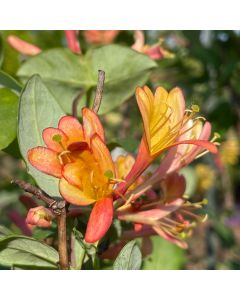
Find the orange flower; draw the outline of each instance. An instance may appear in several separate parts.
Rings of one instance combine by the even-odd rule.
[[[159,60],[165,58],[173,58],[174,56],[175,55],[171,53],[160,46],[162,42],[162,40],[160,40],[157,44],[151,45],[146,45],[143,31],[139,30],[136,30],[134,34],[134,39],[135,41],[131,48],[138,52],[143,53],[147,55],[152,59],[155,60]]]
[[[119,33],[119,30],[85,30],[84,33],[85,40],[90,44],[103,44],[103,45],[112,43],[113,41]]]
[[[110,226],[112,221],[113,211],[112,191],[114,183],[112,179],[115,175],[115,168],[109,151],[104,142],[104,132],[99,119],[95,113],[89,109],[85,108],[82,110],[83,122],[83,127],[76,118],[69,116],[63,116],[60,120],[57,128],[46,128],[43,132],[43,139],[47,147],[36,147],[28,151],[28,159],[33,166],[44,173],[60,178],[59,186],[60,192],[64,199],[70,203],[77,205],[88,205],[96,202],[96,203],[91,213],[85,237],[86,242],[94,242],[100,239],[106,232]]]
[[[188,246],[184,239],[186,237],[190,236],[195,225],[196,221],[205,222],[207,215],[198,215],[193,212],[202,207],[206,202],[206,200],[196,203],[192,203],[183,198],[183,194],[186,186],[185,178],[181,175],[174,173],[169,176],[163,181],[161,183],[161,193],[156,199],[143,199],[143,202],[137,208],[134,204],[134,200],[129,204],[118,208],[117,213],[119,219],[124,221],[133,222],[134,226],[134,230],[129,230],[122,234],[124,238],[132,238],[140,236],[146,236],[156,234],[182,248],[187,248]]]
[[[165,151],[173,147],[181,146],[183,151],[192,155],[193,156],[200,151],[194,148],[195,145],[198,148],[203,148],[213,153],[217,153],[217,148],[213,143],[204,138],[201,138],[201,134],[203,130],[203,118],[194,116],[199,110],[198,105],[194,105],[189,109],[185,109],[185,100],[181,90],[177,87],[171,90],[169,93],[162,87],[157,88],[154,95],[146,85],[144,88],[137,87],[136,92],[136,96],[138,105],[142,116],[144,128],[144,134],[140,144],[136,161],[128,175],[125,179],[130,184],[149,166],[152,161]],[[123,183],[119,189],[122,193],[125,189],[124,184]],[[170,162],[172,163],[174,156],[172,155]],[[165,164],[160,166],[165,168]]]

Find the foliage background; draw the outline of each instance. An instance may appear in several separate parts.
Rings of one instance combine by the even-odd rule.
[[[213,130],[221,134],[221,151],[225,164],[220,171],[209,154],[183,171],[188,180],[188,194],[196,198],[208,198],[208,204],[205,209],[209,216],[208,220],[203,224],[197,227],[189,241],[189,249],[184,251],[159,238],[152,237],[152,253],[144,258],[143,269],[240,269],[240,263],[240,171],[239,166],[240,106],[240,51],[240,31],[144,31],[146,43],[151,45],[157,43],[159,39],[163,39],[163,47],[174,54],[174,58],[156,60],[156,66],[149,76],[148,83],[153,89],[158,85],[163,85],[167,90],[177,85],[184,90],[188,104],[198,104],[201,108],[201,113],[213,124]],[[29,181],[33,181],[25,171],[25,167],[21,159],[16,138],[16,128],[5,128],[10,118],[16,118],[17,112],[10,107],[11,115],[0,106],[1,119],[0,130],[8,135],[13,134],[13,140],[11,144],[0,152],[0,224],[17,233],[30,234],[22,225],[20,230],[17,215],[26,216],[26,211],[19,201],[20,190],[10,184],[9,178],[18,177]],[[0,61],[1,71],[9,74],[17,80],[15,87],[11,86],[11,103],[17,101],[19,91],[18,82],[23,81],[27,71],[19,68],[28,58],[18,53],[7,44],[7,36],[13,34],[36,45],[44,50],[66,47],[64,31],[2,31],[0,42]],[[142,133],[141,120],[135,100],[132,96],[120,106],[113,107],[110,112],[102,114],[101,118],[106,126],[108,143],[118,143],[130,152],[135,150]],[[61,103],[67,110],[78,90],[78,86],[73,86],[67,90],[58,86],[58,95]],[[121,31],[113,43],[130,48],[133,43],[133,31]],[[100,45],[90,45],[85,40],[83,34],[80,30],[80,43],[84,53],[90,49],[98,49]],[[117,93],[124,93],[125,82],[117,82],[117,75],[113,91]],[[104,100],[107,107],[114,101],[114,92]],[[91,87],[88,93],[82,100],[82,105],[91,99]],[[61,71],[68,81],[68,66],[63,66]],[[41,239],[47,232],[39,231],[34,233],[35,237]],[[0,105],[5,93],[4,86],[1,82],[3,86],[0,90]],[[122,72],[127,65],[121,64]],[[114,62],[119,58],[113,57]],[[141,81],[138,77],[135,82]]]

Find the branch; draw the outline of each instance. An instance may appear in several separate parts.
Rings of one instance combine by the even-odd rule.
[[[76,96],[73,101],[72,106],[72,116],[76,117],[77,119],[77,109],[79,102],[81,99],[85,91],[84,90],[83,88]]]
[[[39,199],[45,202],[53,211],[57,217],[58,227],[58,241],[59,259],[60,269],[66,270],[69,269],[68,262],[67,244],[66,221],[66,213],[68,205],[65,204],[67,203],[63,200],[56,201],[56,200],[50,197],[50,196],[40,189],[22,180],[21,180],[15,179],[17,180],[12,180],[11,183],[14,183],[27,192],[28,192],[34,195]]]
[[[16,184],[25,191],[30,193],[34,195],[39,199],[45,202],[53,211],[56,215],[60,215],[62,210],[65,206],[65,201],[62,200],[58,201],[57,201],[51,197],[39,188],[36,187],[22,180],[16,179],[17,180],[12,180],[11,183],[15,183]]]
[[[64,207],[61,212],[61,216],[60,214],[57,218],[58,226],[58,245],[59,259],[60,269],[64,270],[68,270],[69,268],[68,260],[67,243],[66,223],[66,208]]]
[[[92,110],[96,113],[97,113],[100,107],[103,94],[104,83],[105,77],[105,72],[101,70],[99,70],[98,73],[98,81],[97,85],[95,98],[94,101]]]

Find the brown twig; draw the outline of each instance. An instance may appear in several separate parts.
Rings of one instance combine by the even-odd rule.
[[[61,216],[60,214],[57,218],[58,226],[58,242],[59,260],[60,268],[63,270],[68,270],[69,268],[68,260],[67,243],[66,223],[66,208],[64,207],[61,212]]]
[[[103,94],[104,83],[105,77],[105,72],[101,70],[99,70],[98,73],[98,81],[97,85],[95,98],[94,101],[92,110],[96,113],[97,113],[100,107]]]
[[[54,199],[47,194],[39,188],[36,187],[22,180],[16,179],[17,180],[12,180],[11,183],[15,183],[16,184],[25,191],[30,193],[34,195],[39,199],[45,202],[53,211],[56,215],[60,215],[62,210],[65,206],[65,202],[64,200],[60,200],[58,201]]]
[[[84,90],[83,88],[76,96],[73,101],[72,106],[72,116],[77,117],[78,113],[77,115],[77,109],[79,102],[81,99],[85,91]]]

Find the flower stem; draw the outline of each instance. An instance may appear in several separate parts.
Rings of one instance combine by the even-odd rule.
[[[64,270],[68,270],[69,268],[68,257],[67,246],[67,242],[66,223],[66,207],[64,207],[61,212],[61,214],[57,217],[58,223],[58,243],[59,259],[60,269]]]

